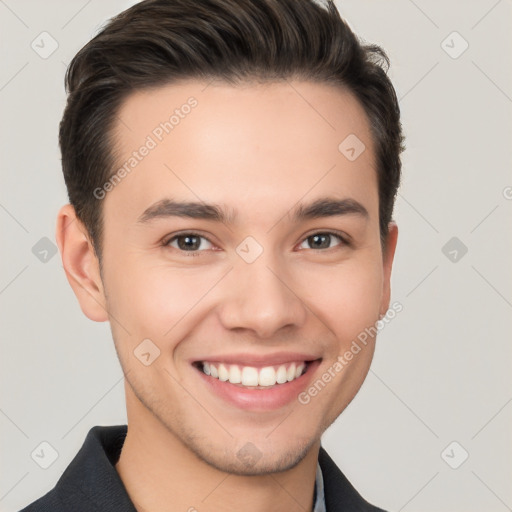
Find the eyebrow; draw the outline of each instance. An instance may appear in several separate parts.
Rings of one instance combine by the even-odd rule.
[[[228,224],[233,224],[238,216],[236,210],[229,211],[220,205],[201,202],[179,201],[167,198],[159,201],[148,207],[137,220],[138,223],[148,223],[155,219],[173,217],[189,218],[206,220]],[[368,210],[359,202],[351,198],[337,199],[327,197],[318,199],[309,204],[300,204],[292,210],[292,220],[297,222],[314,219],[352,214],[358,215],[366,219],[370,216]]]

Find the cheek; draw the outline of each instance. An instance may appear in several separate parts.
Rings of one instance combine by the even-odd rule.
[[[334,331],[340,345],[344,345],[354,339],[367,327],[374,324],[378,319],[383,289],[383,277],[382,268],[377,257],[371,257],[365,262],[358,261],[346,262],[338,266],[320,269],[302,274],[301,281],[301,288],[304,292],[303,297],[307,299],[306,303],[323,322]]]
[[[150,265],[141,257],[130,261],[126,260],[124,267],[115,269],[109,280],[109,294],[112,299],[109,303],[109,309],[116,318],[122,319],[138,337],[143,336],[163,340],[168,344],[170,339],[180,330],[181,324],[185,324],[187,317],[194,314],[194,309],[201,307],[201,298],[205,296],[219,277],[216,272],[202,268],[171,268],[164,264]]]

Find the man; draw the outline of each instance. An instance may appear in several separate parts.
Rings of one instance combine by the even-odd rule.
[[[70,201],[58,213],[57,240],[66,274],[85,315],[93,321],[109,321],[118,357],[124,373],[128,426],[94,427],[53,490],[23,510],[28,511],[306,511],[377,511],[357,493],[321,446],[321,436],[354,398],[369,371],[376,339],[374,326],[389,308],[391,270],[398,229],[391,217],[400,177],[402,138],[397,97],[382,65],[388,61],[380,47],[361,45],[330,2],[325,6],[311,0],[145,0],[117,16],[75,56],[67,72],[68,101],[60,128],[63,170]]]

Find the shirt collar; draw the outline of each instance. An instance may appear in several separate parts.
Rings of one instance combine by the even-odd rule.
[[[324,485],[322,471],[319,462],[317,462],[316,474],[315,485],[315,495],[316,497],[314,505],[313,512],[326,512],[326,508],[324,490]]]

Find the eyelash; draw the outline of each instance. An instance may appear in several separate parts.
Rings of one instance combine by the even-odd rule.
[[[329,231],[319,231],[309,234],[301,240],[301,244],[307,239],[316,235],[326,235],[333,236],[339,239],[341,243],[340,246],[351,247],[351,244],[344,233],[334,230]],[[198,233],[191,231],[174,234],[172,237],[167,239],[162,242],[162,246],[169,248],[169,244],[175,240],[182,237],[191,236],[202,238],[211,244],[214,245],[208,238]],[[172,248],[186,255],[194,257],[200,256],[204,250],[183,251],[185,250],[172,247]],[[327,249],[311,249],[309,250],[324,252],[339,246],[335,246]]]

